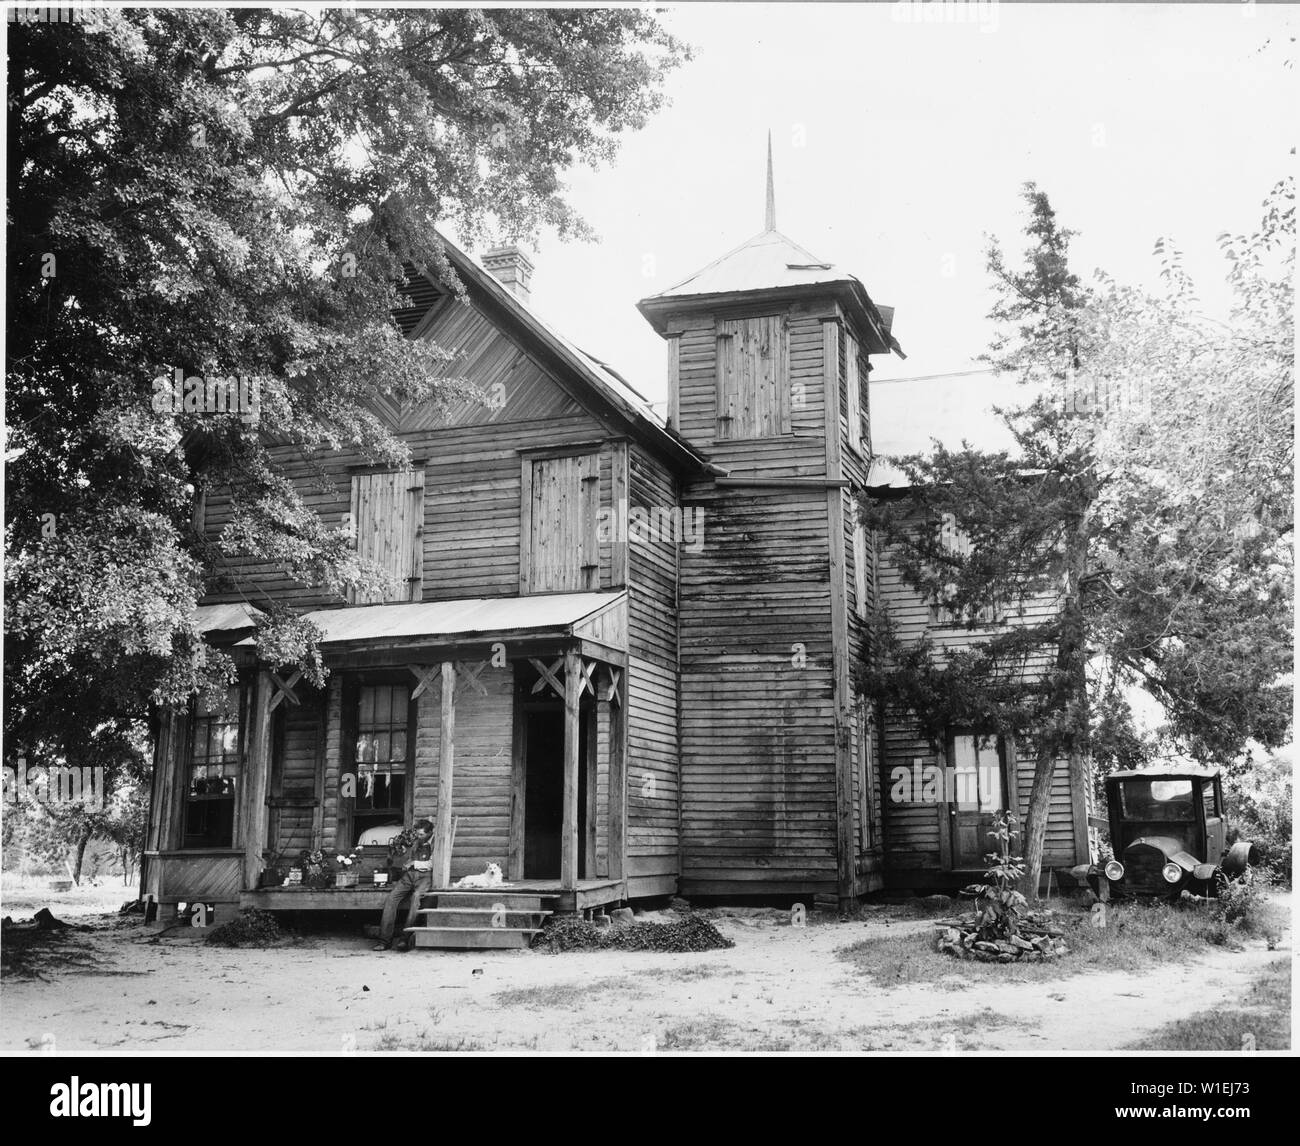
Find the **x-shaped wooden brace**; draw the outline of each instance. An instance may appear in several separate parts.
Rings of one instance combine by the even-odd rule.
[[[604,698],[605,700],[621,707],[622,701],[620,692],[622,672],[619,668],[611,665],[606,667],[607,673],[607,681]]]
[[[542,692],[548,683],[559,697],[564,698],[565,690],[556,675],[564,663],[563,658],[558,658],[548,667],[542,662],[535,658],[529,658],[530,662],[540,674],[540,679],[533,684],[531,692],[536,693]]]
[[[581,679],[578,692],[580,698],[584,691],[589,691],[595,698],[596,692],[593,677],[598,663],[579,658],[578,665]]]
[[[479,675],[489,666],[490,661],[483,661],[473,668],[462,662],[457,662],[456,669],[460,679],[456,687],[457,696],[465,686],[485,697],[489,694],[486,687],[479,679]]]
[[[426,669],[423,665],[408,664],[408,669],[417,679],[417,684],[411,694],[412,700],[420,697],[426,690],[430,688],[439,677],[441,672],[441,667],[438,663]]]
[[[268,709],[272,710],[284,699],[295,705],[300,705],[300,701],[292,689],[303,676],[302,670],[295,670],[289,677],[287,681],[283,679],[275,672],[270,672],[269,676],[276,687],[276,691],[269,701]]]

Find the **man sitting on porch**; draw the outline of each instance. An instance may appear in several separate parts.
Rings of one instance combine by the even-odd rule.
[[[403,831],[389,843],[390,868],[400,872],[384,904],[380,932],[380,941],[373,950],[379,951],[392,950],[397,911],[409,899],[405,927],[411,927],[416,925],[423,895],[430,888],[432,876],[431,867],[433,824],[429,819],[420,819],[409,829]],[[406,952],[411,946],[408,936],[398,941],[397,950]]]

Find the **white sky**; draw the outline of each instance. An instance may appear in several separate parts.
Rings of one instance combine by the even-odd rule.
[[[573,173],[570,199],[602,236],[599,245],[565,244],[544,236],[535,259],[532,300],[537,310],[585,350],[609,362],[654,400],[666,393],[663,344],[634,309],[636,300],[671,285],[762,229],[766,133],[773,134],[778,228],[816,255],[861,278],[875,301],[897,307],[894,329],[910,358],[877,357],[873,381],[970,369],[988,341],[990,294],[982,255],[989,232],[1017,256],[1023,247],[1021,185],[1031,179],[1048,192],[1063,224],[1081,233],[1072,247],[1075,269],[1086,276],[1099,266],[1121,281],[1155,283],[1155,238],[1168,234],[1181,245],[1209,308],[1222,300],[1216,234],[1254,228],[1265,193],[1294,165],[1297,72],[1281,63],[1295,54],[1296,12],[1277,5],[936,5],[951,22],[922,22],[915,8],[886,4],[691,4],[666,11],[664,22],[697,49],[696,59],[667,78],[671,106],[625,142],[614,167]],[[989,378],[872,386],[877,451],[921,448],[939,419],[988,441]]]

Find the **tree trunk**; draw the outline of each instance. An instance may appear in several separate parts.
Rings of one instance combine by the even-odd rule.
[[[1047,826],[1050,810],[1051,789],[1056,757],[1048,747],[1039,749],[1036,760],[1028,807],[1024,841],[1028,883],[1027,898],[1035,901],[1038,897]]]
[[[75,851],[75,862],[73,867],[72,878],[75,885],[80,886],[84,858],[87,847],[91,837],[91,832],[87,829],[79,839]]]

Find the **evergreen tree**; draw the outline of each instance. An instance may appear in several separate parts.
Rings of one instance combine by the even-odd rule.
[[[1023,270],[1012,271],[996,242],[988,251],[999,331],[985,359],[1025,383],[1028,401],[1004,416],[1016,449],[990,453],[968,445],[897,459],[910,484],[903,498],[864,502],[864,509],[909,585],[957,617],[972,639],[951,650],[929,638],[906,644],[885,624],[861,678],[864,691],[898,710],[909,710],[936,742],[951,725],[970,725],[1028,745],[1034,764],[1025,842],[1030,889],[1038,889],[1055,760],[1068,759],[1077,782],[1089,753],[1108,765],[1140,763],[1153,749],[1135,729],[1126,696],[1140,685],[1164,707],[1163,742],[1204,761],[1243,763],[1252,743],[1275,746],[1290,738],[1291,490],[1293,371],[1290,272],[1294,257],[1294,188],[1288,180],[1273,190],[1258,233],[1222,239],[1238,304],[1226,325],[1207,324],[1173,248],[1160,243],[1169,295],[1158,300],[1107,282],[1087,290],[1068,266],[1069,239],[1042,191],[1027,185],[1029,245]]]

